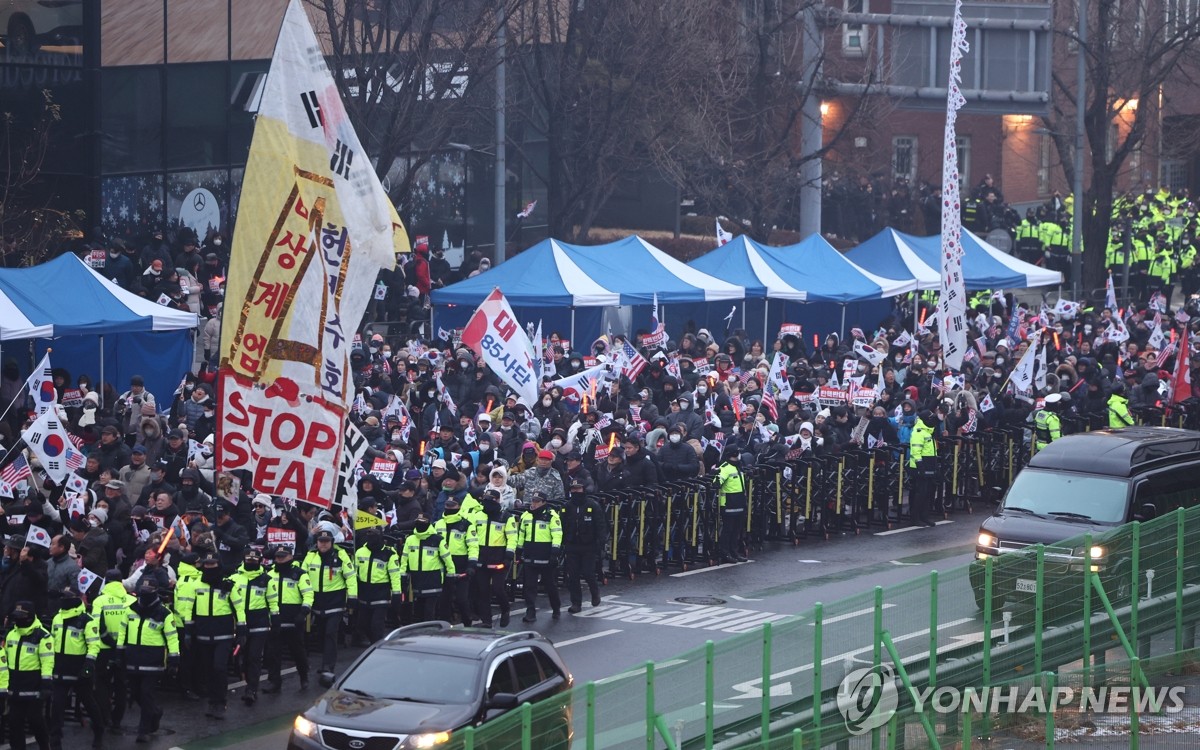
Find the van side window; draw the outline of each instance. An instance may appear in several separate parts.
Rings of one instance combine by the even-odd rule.
[[[1151,474],[1137,484],[1133,512],[1139,512],[1142,506],[1147,503],[1154,504],[1158,516],[1167,514],[1181,507],[1190,508],[1200,503],[1200,484],[1197,480],[1197,467],[1193,465],[1175,467]]]

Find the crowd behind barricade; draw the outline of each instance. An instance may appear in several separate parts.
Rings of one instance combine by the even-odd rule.
[[[59,747],[67,709],[86,715],[97,747],[137,703],[136,737],[146,741],[161,722],[160,687],[205,703],[208,717],[223,719],[231,672],[245,679],[242,702],[282,689],[283,664],[292,663],[303,691],[312,672],[327,681],[344,647],[377,639],[394,623],[437,617],[487,626],[537,622],[540,598],[552,619],[561,617],[560,583],[571,614],[599,604],[603,580],[680,566],[742,562],[767,539],[799,541],[876,523],[931,523],[957,504],[994,500],[1030,454],[1064,433],[1139,423],[1197,426],[1200,319],[1195,299],[1173,310],[1168,289],[1156,286],[1144,304],[1089,309],[1068,300],[1033,307],[999,291],[974,295],[968,349],[960,373],[946,371],[931,309],[919,299],[899,300],[895,314],[844,337],[787,324],[768,342],[742,330],[714,332],[690,324],[672,338],[660,327],[575,345],[553,332],[544,343],[542,387],[534,404],[515,395],[474,353],[446,339],[428,340],[364,330],[351,358],[356,393],[350,420],[369,446],[354,474],[357,507],[321,507],[256,492],[247,472],[216,473],[212,454],[218,394],[207,362],[186,376],[171,400],[156,400],[138,377],[102,400],[88,378],[53,369],[54,411],[83,460],[67,482],[53,482],[27,442],[38,412],[22,372],[11,358],[0,369],[0,401],[15,403],[0,426],[0,494],[5,540],[0,562],[0,615],[6,634],[0,653],[0,689],[7,704],[5,732],[19,748],[28,729],[41,747]]]

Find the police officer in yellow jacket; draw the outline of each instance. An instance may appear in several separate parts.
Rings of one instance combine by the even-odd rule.
[[[921,411],[911,433],[909,448],[908,468],[912,479],[909,492],[911,521],[932,527],[936,524],[929,518],[930,500],[934,497],[936,489],[937,463],[937,454],[935,438],[935,429],[938,423],[938,416],[933,412],[927,409]]]
[[[492,600],[497,600],[500,608],[500,627],[507,627],[510,620],[510,603],[507,588],[508,575],[513,565],[518,538],[518,531],[516,519],[505,514],[501,505],[499,491],[488,489],[483,492],[481,501],[482,513],[475,517],[474,530],[479,552],[479,569],[475,577],[475,613],[481,620],[484,627],[493,627]]]
[[[223,719],[226,709],[226,696],[228,681],[228,663],[236,640],[245,637],[246,629],[245,611],[240,589],[222,572],[219,557],[210,553],[200,559],[201,579],[192,592],[192,598],[179,601],[179,612],[188,641],[195,644],[196,656],[195,667],[206,676],[208,707],[204,715],[216,719]]]
[[[281,658],[285,645],[297,669],[301,691],[308,687],[309,667],[306,649],[303,640],[306,625],[313,603],[313,591],[308,575],[303,568],[295,563],[291,547],[282,545],[273,551],[274,564],[268,575],[267,597],[270,614],[271,637],[268,643],[265,658],[268,674],[268,685],[263,689],[263,693],[278,693],[281,689]]]
[[[336,667],[339,629],[344,613],[353,610],[357,602],[357,576],[352,562],[346,551],[335,546],[332,531],[322,530],[314,533],[315,548],[308,551],[302,565],[314,590],[313,611],[315,624],[321,635],[323,646],[321,677],[323,681],[331,681]]]
[[[256,703],[265,649],[270,630],[270,612],[267,598],[269,579],[267,571],[263,566],[261,552],[252,547],[247,547],[243,555],[243,563],[231,577],[235,587],[234,600],[241,602],[245,618],[245,628],[238,633],[237,647],[246,684],[241,698],[247,706]]]
[[[474,577],[478,563],[478,542],[475,534],[473,520],[463,512],[459,500],[452,495],[446,498],[443,515],[434,524],[434,532],[443,536],[454,563],[455,573],[447,576],[439,604],[439,616],[448,621],[452,621],[453,613],[457,609],[462,625],[469,626],[472,621],[470,602],[470,580]]]
[[[402,580],[399,563],[399,556],[394,547],[386,544],[381,527],[373,527],[359,532],[364,544],[356,550],[355,557],[359,605],[357,612],[359,629],[372,643],[383,638],[389,604],[393,602],[399,603],[402,592]]]
[[[1035,413],[1034,420],[1034,439],[1036,451],[1041,451],[1051,443],[1061,437],[1061,421],[1057,413],[1062,401],[1062,394],[1050,393],[1044,399],[1044,406]]]
[[[431,620],[435,618],[436,605],[440,597],[447,576],[454,575],[456,569],[444,536],[436,532],[426,515],[421,512],[414,522],[413,532],[405,539],[400,562],[401,574],[407,578],[413,599],[415,615],[423,620]]]
[[[730,446],[724,451],[722,464],[718,468],[717,474],[715,479],[718,491],[718,501],[721,512],[718,545],[721,557],[720,563],[744,562],[748,559],[741,554],[741,541],[746,521],[747,500],[744,489],[744,481],[740,471],[741,451],[735,446]]]
[[[9,741],[11,750],[25,750],[27,730],[32,733],[39,747],[49,748],[49,738],[44,714],[46,701],[50,697],[54,658],[49,632],[38,621],[31,601],[19,601],[8,618],[9,631],[4,641],[3,660],[0,664],[0,694],[7,695]]]
[[[117,649],[118,637],[124,626],[128,606],[136,600],[123,586],[123,575],[119,569],[112,569],[105,574],[104,583],[99,594],[91,603],[91,614],[98,622],[101,642],[97,662],[97,701],[106,720],[106,725],[115,728],[120,728],[126,709],[127,697],[126,671],[120,665],[120,655]]]
[[[548,499],[546,492],[535,491],[530,494],[531,506],[520,516],[518,546],[521,556],[523,568],[523,593],[527,611],[521,621],[528,623],[536,622],[536,598],[539,581],[544,588],[552,609],[552,617],[557,620],[560,616],[560,599],[557,587],[557,576],[558,558],[562,543],[562,525],[558,512],[547,505]]]
[[[1128,408],[1128,400],[1125,396],[1125,383],[1120,380],[1113,383],[1107,403],[1108,419],[1108,428],[1117,429],[1134,425],[1134,420]]]
[[[129,678],[131,692],[140,708],[137,743],[149,742],[149,735],[159,729],[163,712],[157,701],[159,675],[165,671],[171,674],[177,674],[180,654],[178,632],[173,614],[162,604],[157,589],[148,581],[139,585],[136,600],[127,608],[118,643]]]
[[[95,697],[93,675],[101,644],[98,619],[89,614],[76,583],[62,592],[60,607],[51,624],[51,643],[54,656],[53,675],[53,690],[51,703],[49,735],[52,750],[62,750],[62,730],[71,692],[74,691],[91,724],[94,748],[101,748],[104,732],[104,720]]]

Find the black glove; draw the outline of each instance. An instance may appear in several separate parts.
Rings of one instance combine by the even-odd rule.
[[[167,677],[173,678],[178,674],[180,659],[178,655],[169,655],[167,659],[166,670]]]
[[[309,616],[311,612],[311,608],[307,606],[300,607],[296,621],[296,623],[302,625],[306,621]]]
[[[52,693],[52,684],[50,680],[46,679],[42,681],[39,696],[44,701],[50,700]]]
[[[85,660],[80,672],[80,678],[83,680],[90,680],[94,673],[95,662],[90,658]]]
[[[237,646],[244,646],[248,636],[248,626],[242,622],[236,625],[236,633],[235,637]]]
[[[514,565],[515,561],[515,552],[511,551],[506,551],[505,557],[506,565],[510,568]]]
[[[393,607],[399,607],[405,600],[405,595],[401,592],[392,595],[391,599],[391,603]]]
[[[353,616],[355,610],[357,606],[358,602],[356,598],[351,597],[346,600],[346,604],[345,608],[348,615]]]
[[[466,573],[468,577],[472,577],[476,574],[478,566],[478,562],[474,560],[468,560]]]
[[[272,615],[269,620],[270,633],[274,634],[278,634],[281,629],[282,624],[280,616],[276,615]]]

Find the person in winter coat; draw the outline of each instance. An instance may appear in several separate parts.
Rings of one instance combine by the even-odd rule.
[[[33,602],[36,612],[44,614],[47,612],[47,593],[48,575],[45,561],[39,560],[27,545],[25,537],[14,533],[5,543],[3,554],[0,558],[0,621],[7,622],[17,603],[23,601]]]
[[[643,447],[640,440],[633,434],[629,434],[623,439],[624,456],[629,486],[634,487],[648,486],[660,482],[659,470],[654,460]]]
[[[701,416],[691,409],[692,404],[690,398],[687,394],[676,397],[669,405],[670,410],[665,417],[669,429],[682,424],[686,431],[684,440],[699,440],[703,435],[703,420]]]
[[[683,423],[678,423],[668,431],[667,442],[659,450],[657,456],[665,481],[675,481],[694,478],[699,474],[699,459],[694,449],[686,442],[688,438],[687,428]]]
[[[910,440],[912,431],[917,419],[916,405],[912,399],[905,399],[900,406],[900,414],[891,418],[893,423],[896,428],[898,444],[907,445]]]
[[[81,567],[102,576],[110,568],[109,549],[109,537],[100,520],[93,515],[86,520],[81,518],[70,520],[68,530],[79,556]]]
[[[190,397],[182,403],[183,415],[189,434],[197,435],[197,423],[206,415],[206,404],[211,404],[210,391],[210,386],[204,383],[200,383],[195,386]]]
[[[493,466],[489,473],[489,480],[488,489],[492,489],[499,493],[499,500],[501,507],[506,513],[512,511],[516,500],[516,492],[514,488],[508,484],[509,475],[507,469],[503,466]]]

